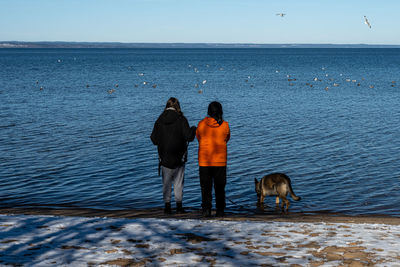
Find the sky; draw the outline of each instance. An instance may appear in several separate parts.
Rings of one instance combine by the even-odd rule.
[[[76,267],[85,266],[120,266],[135,265],[134,263],[145,262],[147,266],[260,266],[264,265],[279,266],[319,266],[322,262],[326,266],[360,266],[369,263],[375,266],[398,266],[399,259],[400,225],[340,223],[271,222],[206,220],[145,219],[125,219],[69,217],[12,215],[8,216],[0,215],[0,259],[3,264],[35,266],[71,266]]]
[[[0,41],[71,41],[94,42],[195,43],[255,43],[266,44],[289,43],[349,44],[385,44],[400,45],[400,17],[398,13],[400,6],[400,0],[381,0],[268,0],[0,0]],[[364,22],[364,14],[368,18],[372,26],[371,30]],[[277,16],[276,13],[286,13],[284,17]]]

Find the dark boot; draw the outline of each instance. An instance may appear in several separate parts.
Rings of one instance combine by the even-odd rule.
[[[182,204],[182,202],[177,202],[176,205],[176,212],[177,214],[181,214],[186,213],[186,212],[183,207]]]
[[[202,214],[203,217],[211,217],[211,209],[205,208],[207,209],[203,209]]]
[[[167,202],[169,203],[165,203],[164,214],[171,214],[172,213],[171,208],[171,203]]]
[[[225,212],[222,210],[217,210],[216,213],[216,217],[224,217],[225,216]]]

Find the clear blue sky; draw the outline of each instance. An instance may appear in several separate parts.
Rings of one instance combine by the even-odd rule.
[[[0,41],[61,41],[138,42],[233,43],[294,43],[375,44],[400,44],[400,0],[230,0],[0,0]],[[368,28],[364,21],[364,14],[369,20],[373,29]],[[286,13],[285,17],[276,16],[277,13]]]

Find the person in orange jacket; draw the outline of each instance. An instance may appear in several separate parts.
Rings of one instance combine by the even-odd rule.
[[[221,217],[225,215],[224,210],[226,205],[225,200],[226,171],[227,161],[227,143],[230,138],[230,131],[228,122],[223,120],[223,114],[222,105],[218,102],[214,101],[209,104],[208,109],[208,116],[199,122],[196,132],[196,136],[199,143],[198,158],[201,190],[202,194],[202,208],[203,216],[207,217],[211,217],[212,201],[212,188],[214,184],[216,203],[216,216]]]

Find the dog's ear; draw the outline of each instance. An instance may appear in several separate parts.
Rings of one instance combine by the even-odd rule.
[[[254,178],[255,182],[255,184],[258,184],[258,182],[257,178]]]

